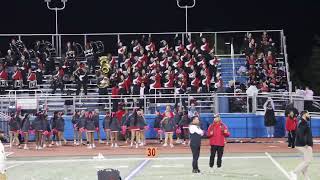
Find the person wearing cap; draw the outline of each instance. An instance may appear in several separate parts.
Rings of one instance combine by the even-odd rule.
[[[201,130],[200,125],[200,121],[198,116],[194,116],[193,118],[192,116],[192,121],[190,125],[189,124],[190,138],[190,147],[192,152],[193,158],[192,165],[193,169],[192,173],[200,173],[200,171],[198,165],[198,160],[200,155],[201,139],[201,138],[204,134],[203,130]]]
[[[208,136],[210,143],[211,148],[211,152],[209,164],[210,168],[213,168],[214,164],[215,155],[217,154],[218,158],[217,159],[217,165],[218,169],[221,168],[222,164],[222,158],[224,150],[224,147],[226,143],[226,137],[228,137],[230,136],[230,132],[228,131],[228,127],[223,123],[219,114],[216,114],[212,124],[209,126],[208,131]]]
[[[310,115],[308,111],[302,111],[300,115],[301,117],[300,122],[298,125],[296,133],[296,138],[295,145],[297,150],[303,154],[303,160],[294,170],[289,173],[291,177],[289,177],[293,180],[297,180],[297,175],[301,172],[304,177],[304,179],[309,180],[311,179],[308,175],[308,168],[313,158],[313,143],[312,130],[310,126],[310,119],[311,119]]]

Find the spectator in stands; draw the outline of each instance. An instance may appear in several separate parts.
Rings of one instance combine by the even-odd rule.
[[[313,96],[314,92],[307,86],[305,88],[305,105],[304,105],[306,110],[310,111],[311,113],[313,110]]]
[[[265,114],[264,117],[264,123],[266,127],[267,131],[267,137],[270,138],[270,137],[273,138],[274,136],[274,132],[275,132],[274,128],[276,124],[275,109],[274,103],[272,99],[269,97],[267,101],[265,102],[264,107]]]

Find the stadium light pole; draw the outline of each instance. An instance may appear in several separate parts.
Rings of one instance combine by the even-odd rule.
[[[233,78],[233,82],[235,88],[235,85],[236,79],[235,75],[236,77],[235,69],[234,54],[233,39],[233,37],[230,42],[227,42],[224,44],[229,45],[230,45],[230,52],[232,61],[233,73],[232,72]],[[235,93],[235,89],[234,87],[234,95]]]
[[[188,6],[189,5],[185,5],[183,6],[179,4],[181,3],[178,3],[182,0],[176,0],[177,4],[178,7],[182,9],[185,9],[185,24],[186,22],[185,27],[186,29],[185,30],[187,36],[188,32],[188,9],[190,9],[194,7],[195,7],[196,1],[197,0],[193,0],[193,4]]]
[[[55,30],[57,45],[56,47],[58,47],[58,48],[55,48],[59,51],[59,55],[61,53],[60,51],[58,46],[59,46],[58,43],[59,45],[58,40],[59,42],[58,35],[58,11],[61,11],[65,9],[67,0],[62,0],[60,1],[64,4],[63,5],[62,7],[50,7],[51,0],[43,0],[46,2],[47,6],[48,9],[54,11],[55,11]]]

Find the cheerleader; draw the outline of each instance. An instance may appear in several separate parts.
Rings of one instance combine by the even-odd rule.
[[[182,132],[182,126],[180,126],[180,122],[182,118],[183,112],[182,114],[182,109],[179,105],[175,110],[174,116],[174,120],[177,126],[176,132],[177,138],[176,143],[180,144],[181,142],[182,144],[182,140],[180,139],[184,138],[181,136],[184,135],[180,132]]]
[[[61,141],[63,140],[65,145],[67,142],[65,138],[64,137],[64,131],[65,121],[62,116],[63,114],[64,113],[60,112],[59,111],[58,116],[56,123],[56,128],[58,132],[57,131],[58,142],[59,146],[63,146],[62,145]]]
[[[116,116],[115,113],[112,113],[111,118],[110,125],[111,137],[110,135],[111,139],[111,147],[115,147],[115,148],[119,147],[117,143],[118,143],[118,134],[120,129],[120,125]]]
[[[15,115],[13,114],[12,113],[11,118],[9,122],[9,126],[10,130],[9,128],[10,142],[10,149],[12,146],[13,142],[16,142],[16,145],[20,148],[21,148],[20,146],[20,142],[18,137],[20,129],[20,124],[17,119]]]
[[[44,130],[44,117],[42,113],[40,112],[39,111],[36,115],[36,117],[32,124],[32,126],[35,131],[36,150],[40,150],[43,149],[42,146],[42,134]]]
[[[52,138],[51,145],[54,145],[54,141],[56,141],[56,145],[59,146],[59,144],[57,140],[57,131],[56,126],[58,118],[58,113],[56,110],[53,114],[53,116],[50,121],[52,132]]]
[[[161,123],[162,126],[165,132],[165,142],[163,146],[165,147],[168,146],[168,139],[170,142],[170,147],[174,147],[173,142],[173,133],[175,130],[175,125],[176,125],[173,118],[174,117],[172,112],[171,111],[171,107],[168,105],[166,108],[166,112],[165,112],[163,117],[164,117]]]
[[[124,136],[126,144],[127,144],[130,139],[131,133],[131,132],[127,130],[130,125],[130,122],[128,120],[129,114],[127,109],[125,109],[124,114],[122,116],[121,121],[122,129],[122,133]]]
[[[163,117],[160,112],[160,111],[157,110],[156,113],[156,115],[154,123],[154,129],[157,133],[157,135],[159,139],[159,143],[162,144],[163,140],[163,131],[160,127],[160,124],[163,118]]]
[[[26,150],[30,149],[28,147],[29,134],[30,126],[30,115],[28,114],[26,114],[21,123],[21,130],[23,134],[24,138],[24,144],[25,142],[24,149]]]
[[[43,141],[43,148],[47,147],[45,146],[52,147],[51,143],[50,145],[51,135],[51,128],[50,123],[48,119],[48,115],[46,113],[44,116],[44,126],[43,139],[42,143]]]
[[[186,111],[184,111],[182,115],[181,120],[179,124],[180,128],[181,126],[183,130],[183,140],[184,140],[182,144],[185,145],[187,144],[187,140],[189,139],[189,130],[190,118],[188,116],[188,112]],[[190,142],[189,140],[188,145]]]
[[[147,126],[148,127],[144,117],[143,110],[141,109],[139,110],[138,111],[138,126],[140,130],[140,144],[138,145],[142,146],[146,145],[145,136],[145,130],[147,130]]]
[[[99,125],[99,111],[100,110],[96,109],[95,110],[93,113],[93,117],[95,124],[96,131],[95,131],[97,134],[98,139],[99,143],[100,144],[104,143],[101,139],[101,137]]]
[[[140,139],[140,130],[138,126],[138,114],[136,109],[135,109],[132,114],[128,117],[128,121],[130,122],[130,126],[129,128],[131,132],[131,145],[129,146],[133,147],[134,140],[137,140],[135,141],[136,147],[137,148],[138,148],[138,144]]]
[[[73,135],[74,141],[74,145],[79,146],[80,138],[79,126],[80,120],[80,115],[79,111],[75,111],[75,112],[72,118],[72,122],[74,130],[74,137]]]
[[[111,120],[111,116],[110,111],[109,113],[107,110],[106,115],[103,122],[103,127],[106,134],[106,145],[109,145],[109,143],[111,135],[110,126]]]
[[[86,128],[87,134],[88,148],[91,149],[96,147],[94,143],[94,136],[95,126],[93,117],[92,112],[91,113],[90,111],[86,113],[85,130]]]
[[[86,116],[85,118],[86,113],[83,109],[80,114],[79,122],[78,124],[79,132],[79,136],[80,144],[85,145],[85,143],[83,143],[83,133],[85,133],[87,139],[87,133],[85,132],[85,128]],[[88,139],[87,140],[88,142]]]

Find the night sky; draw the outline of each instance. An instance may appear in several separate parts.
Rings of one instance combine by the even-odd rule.
[[[320,33],[320,11],[319,13],[320,2],[316,0],[305,1],[291,0],[267,0],[263,1],[233,0],[197,0],[196,8],[189,10],[189,31],[211,31],[234,30],[277,29],[284,29],[288,42],[288,48],[289,60],[291,68],[298,73],[302,73],[300,69],[308,60],[311,55],[311,51],[315,35]],[[185,11],[176,7],[176,0],[68,0],[66,9],[59,14],[60,26],[59,33],[120,32],[154,32],[185,31]],[[55,33],[54,20],[54,12],[50,11],[46,8],[46,3],[42,0],[7,0],[1,2],[0,18],[1,22],[0,33]],[[51,0],[58,5],[61,0]]]

